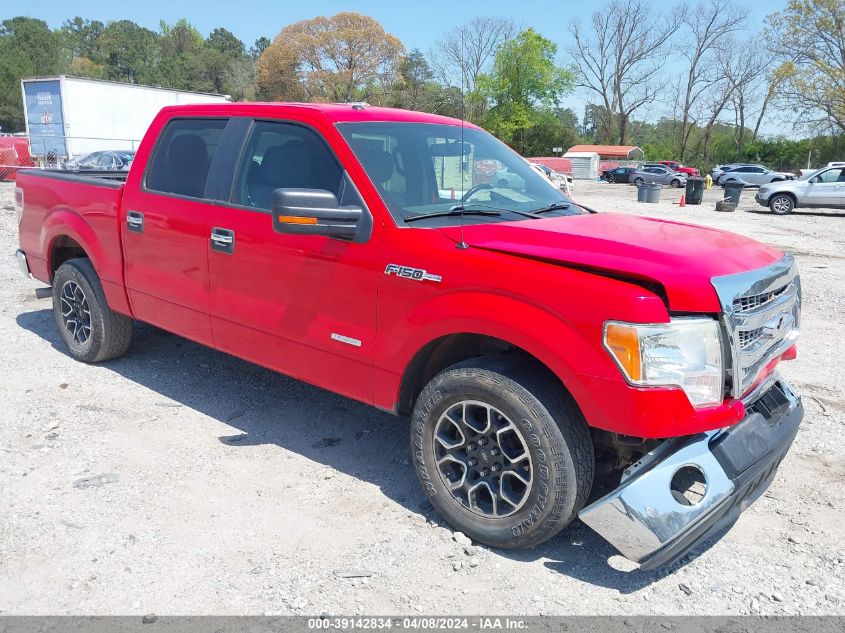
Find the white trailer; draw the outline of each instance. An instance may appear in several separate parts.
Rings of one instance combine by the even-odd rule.
[[[62,75],[58,77],[23,79],[21,83],[27,134],[30,140],[30,149],[33,156],[40,157],[51,155],[57,158],[69,158],[94,151],[107,150],[135,150],[155,115],[165,106],[181,104],[221,103],[230,101],[229,95],[193,92],[99,80],[72,77]]]

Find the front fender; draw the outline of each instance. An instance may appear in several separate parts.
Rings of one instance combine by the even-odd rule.
[[[436,296],[417,306],[399,323],[392,323],[389,328],[380,328],[375,351],[375,405],[392,410],[398,400],[402,375],[414,357],[429,343],[445,336],[456,334],[477,334],[497,338],[517,347],[534,356],[547,367],[564,383],[583,411],[589,410],[586,387],[579,373],[613,374],[614,366],[600,346],[601,323],[596,323],[591,333],[586,333],[562,317],[542,307],[513,297],[477,291],[465,291]],[[570,359],[577,359],[577,368],[570,363]]]

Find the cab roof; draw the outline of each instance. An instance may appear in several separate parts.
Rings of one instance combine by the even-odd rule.
[[[223,112],[240,115],[265,116],[279,116],[292,110],[302,110],[320,114],[333,123],[350,122],[396,122],[442,124],[478,128],[476,125],[454,118],[422,112],[352,103],[307,103],[285,102],[241,102],[222,104],[218,103],[169,106],[163,109],[169,113],[194,114],[205,113],[219,115]]]

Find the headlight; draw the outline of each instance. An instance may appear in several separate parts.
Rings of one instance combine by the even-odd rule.
[[[718,324],[715,320],[704,318],[677,318],[666,324],[635,324],[609,321],[604,324],[604,345],[616,362],[628,382],[638,386],[678,386],[683,389],[693,406],[704,406],[722,403],[724,383],[721,336]]]

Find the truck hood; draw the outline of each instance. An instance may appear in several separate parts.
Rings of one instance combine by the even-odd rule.
[[[738,273],[767,266],[784,257],[781,251],[751,239],[729,232],[678,222],[612,213],[591,214],[514,222],[464,226],[463,239],[469,246],[550,263],[619,276],[662,286],[672,311],[719,313],[720,305],[711,281],[711,277]],[[460,240],[460,226],[444,229],[456,241]]]

